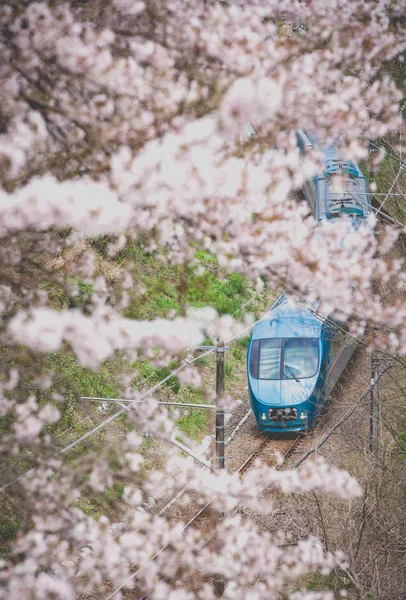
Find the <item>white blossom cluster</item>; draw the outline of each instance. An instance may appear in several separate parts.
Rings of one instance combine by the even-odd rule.
[[[250,0],[244,3],[188,0],[96,0],[92,2],[11,0],[0,3],[0,342],[4,366],[0,374],[0,411],[6,432],[0,441],[2,486],[8,484],[22,463],[30,465],[28,473],[5,491],[23,507],[24,518],[4,560],[0,559],[0,599],[71,600],[84,594],[108,595],[106,590],[131,587],[157,600],[209,600],[215,596],[210,581],[218,574],[230,580],[225,598],[261,600],[287,593],[292,600],[331,598],[298,589],[297,579],[309,572],[327,573],[345,563],[341,554],[326,553],[318,539],[304,540],[287,551],[278,536],[260,532],[250,519],[237,514],[221,518],[223,511],[234,511],[242,504],[256,511],[273,509],[260,494],[269,485],[289,494],[315,490],[348,498],[360,496],[360,486],[347,474],[317,461],[298,471],[277,471],[258,464],[244,477],[204,472],[169,455],[164,468],[149,469],[141,452],[143,432],[166,440],[175,434],[172,420],[153,399],[132,405],[128,414],[136,432],[129,433],[115,457],[115,472],[111,467],[110,447],[96,456],[90,452],[66,462],[51,457],[56,445],[48,432],[60,411],[41,400],[43,391],[55,385],[54,402],[70,394],[55,372],[44,378],[44,354],[68,349],[81,364],[94,368],[118,353],[129,362],[146,357],[157,365],[168,364],[172,355],[198,345],[205,335],[225,341],[235,336],[243,325],[208,308],[151,320],[129,319],[123,315],[131,296],[141,303],[146,292],[130,265],[122,264],[116,278],[98,274],[95,245],[111,257],[138,243],[158,259],[189,267],[199,247],[216,254],[220,266],[309,299],[320,299],[323,312],[335,311],[344,320],[363,307],[355,323],[361,332],[368,320],[386,328],[379,343],[406,354],[406,303],[400,298],[382,305],[372,286],[394,282],[403,290],[405,279],[402,261],[386,256],[398,237],[390,228],[378,241],[372,230],[374,222],[354,233],[347,222],[317,224],[291,193],[316,172],[321,158],[314,153],[301,161],[294,133],[301,127],[328,143],[340,136],[347,158],[365,159],[368,149],[358,136],[375,139],[399,129],[399,90],[380,68],[405,50],[404,0],[377,0]],[[187,485],[200,506],[211,500],[208,533],[136,508]],[[104,494],[117,480],[125,482],[123,531],[113,528],[107,515],[93,520],[79,508],[82,494]],[[56,311],[49,299],[60,288],[69,298],[70,305]],[[88,300],[78,307],[79,288],[74,275],[89,287]],[[281,14],[289,22],[304,25],[289,35],[279,26]],[[189,368],[181,382],[200,385]],[[244,138],[242,131],[251,122],[257,135]],[[199,576],[203,579],[197,590],[192,586]]]

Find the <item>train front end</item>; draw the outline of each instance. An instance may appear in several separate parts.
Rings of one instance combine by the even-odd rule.
[[[323,155],[323,170],[303,183],[302,190],[315,219],[319,221],[326,220],[330,222],[334,222],[343,217],[350,220],[352,227],[356,230],[368,224],[368,217],[371,211],[371,201],[366,179],[357,163],[351,160],[346,160],[342,155],[342,147],[334,145],[326,145],[318,142],[313,134],[301,130],[296,131],[298,145],[301,155],[305,156],[312,148],[317,150]]]
[[[310,310],[295,308],[285,299],[275,307],[271,307],[265,318],[254,327],[247,354],[248,387],[251,407],[258,425],[262,430],[270,432],[297,432],[310,430],[322,399],[320,391],[323,384],[321,370],[325,350],[323,340],[321,323]]]

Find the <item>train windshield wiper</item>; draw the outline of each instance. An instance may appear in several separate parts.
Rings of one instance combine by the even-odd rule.
[[[299,379],[297,378],[290,367],[286,365],[284,365],[284,369],[286,369],[291,375],[295,380],[296,382],[300,383]]]

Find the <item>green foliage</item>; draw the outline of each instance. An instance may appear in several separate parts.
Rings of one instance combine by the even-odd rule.
[[[208,264],[217,265],[217,260],[216,258],[213,254],[206,250],[197,250],[195,256],[196,259],[204,263]]]
[[[83,513],[95,519],[99,518],[108,512],[106,504],[106,495],[98,495],[94,494],[86,493],[86,495],[82,495],[76,502],[77,507],[81,509]]]
[[[79,278],[72,278],[71,281],[77,288],[78,292],[76,296],[70,297],[69,302],[69,307],[74,308],[81,307],[88,303],[90,299],[93,292],[93,286]]]
[[[124,492],[125,487],[123,483],[119,482],[115,482],[112,487],[110,487],[106,488],[106,495],[109,500],[112,501],[116,502],[121,500]]]
[[[81,365],[74,356],[65,352],[60,352],[47,355],[46,369],[55,373],[54,377],[54,381],[59,390],[65,390],[71,399],[72,395],[81,396],[117,397],[118,389],[115,380],[118,371],[125,368],[124,363],[119,359],[115,357],[104,363],[98,370],[94,371],[85,366]]]
[[[208,427],[210,415],[208,410],[191,408],[189,409],[184,409],[183,413],[176,423],[179,429],[192,439],[199,440],[203,431],[204,432],[208,433]],[[182,387],[177,395],[176,400],[180,403],[200,403],[205,402],[200,391],[189,387]]]
[[[210,360],[209,356],[201,356],[203,357],[199,358],[198,364],[203,367],[207,366],[209,364],[209,360]]]
[[[117,356],[105,362],[98,370],[94,371],[78,363],[75,357],[69,353],[62,351],[56,353],[48,354],[45,358],[45,364],[44,371],[53,373],[53,385],[51,389],[36,393],[42,402],[51,402],[51,396],[54,391],[62,395],[63,400],[55,405],[61,413],[61,418],[56,424],[47,426],[46,431],[54,437],[58,436],[59,440],[62,444],[73,438],[71,428],[75,428],[73,434],[77,438],[86,433],[93,422],[86,418],[86,414],[91,414],[95,411],[97,404],[79,400],[81,396],[113,398],[118,397],[120,389],[116,382],[117,375],[126,370],[126,366]],[[104,440],[105,433],[102,429],[98,434],[92,436],[84,443],[80,444],[71,450],[68,459],[74,461],[79,457],[90,451],[97,452]],[[124,414],[119,424],[124,429],[128,429],[128,419]]]
[[[161,381],[171,373],[175,367],[175,363],[170,363],[169,366],[156,368],[148,361],[138,361],[132,366],[135,366],[139,372],[139,376],[135,382],[137,387],[144,382],[142,381],[148,382],[148,385],[152,386]],[[171,377],[164,385],[176,393],[180,388],[180,383],[178,377]]]
[[[16,502],[13,502],[4,494],[0,500],[0,557],[7,559],[9,552],[9,545],[15,538],[17,534],[24,526],[24,515]]]
[[[0,523],[0,544],[14,539],[18,531],[21,527],[21,525],[15,517],[14,515],[13,517],[4,519]]]
[[[226,360],[224,364],[224,372],[226,376],[230,376],[232,375],[234,371],[234,367],[230,362]]]
[[[313,591],[317,592],[320,591],[330,590],[334,592],[339,592],[348,588],[348,587],[344,582],[342,578],[339,578],[333,574],[327,575],[323,575],[319,573],[315,573],[305,577],[306,585],[306,589],[309,591]]]
[[[245,365],[245,360],[249,342],[251,336],[246,336],[237,339],[232,345],[230,349],[230,353],[236,361],[244,362]]]
[[[251,338],[251,336],[250,335],[246,335],[246,336],[238,338],[235,343],[236,343],[236,345],[244,349],[245,350],[247,350],[249,342]]]
[[[240,307],[252,297],[253,291],[248,281],[238,273],[224,273],[219,267],[216,257],[206,250],[196,249],[194,264],[186,268],[181,265],[169,264],[158,259],[158,253],[148,253],[139,245],[126,248],[124,256],[134,262],[139,285],[146,290],[141,298],[133,299],[126,311],[127,318],[144,319],[166,317],[171,310],[180,315],[184,306],[202,307],[211,306],[220,314],[236,314],[236,318],[245,315],[246,309],[239,313]],[[193,409],[184,413],[176,425],[191,438],[199,439],[209,426],[209,418],[208,411]],[[155,369],[149,362],[141,360],[133,364],[139,372],[135,385],[153,386],[167,376],[177,364],[175,361],[163,368]],[[225,365],[225,374],[230,380],[235,378],[238,373],[245,368],[245,354],[250,337],[246,336],[232,344]],[[201,393],[180,386],[178,378],[170,378],[164,386],[173,394],[176,402],[204,402]],[[201,368],[214,369],[213,356],[203,356],[197,363]],[[260,302],[253,302],[249,308],[265,308]],[[213,340],[205,339],[201,345],[215,345]]]
[[[40,284],[40,289],[41,289],[47,292],[48,298],[51,304],[52,305],[59,308],[67,308],[69,305],[69,299],[66,294],[62,287],[56,283],[49,281]]]
[[[47,292],[48,298],[52,306],[57,309],[78,308],[85,306],[89,301],[93,291],[93,286],[82,279],[77,277],[67,278],[67,285],[72,287],[76,291],[74,295],[68,288],[64,289],[61,285],[53,281],[46,281],[41,284],[40,288]]]
[[[208,426],[208,419],[207,412],[203,409],[189,409],[186,414],[177,421],[177,425],[181,431],[188,435],[191,439],[199,440],[201,436],[202,431],[206,430]]]
[[[243,302],[246,300],[248,287],[243,277],[237,273],[232,273],[223,277],[218,273],[216,274],[207,270],[201,275],[197,275],[192,272],[189,279],[191,284],[187,293],[187,303],[193,306],[202,307],[207,305],[211,306],[220,314],[233,314],[237,312]]]
[[[182,265],[169,264],[159,260],[157,253],[147,253],[140,245],[126,249],[127,257],[134,261],[140,285],[146,290],[143,298],[134,300],[126,310],[127,318],[144,319],[163,317],[173,310],[179,315],[184,305],[198,307],[211,306],[220,314],[233,314],[240,308],[241,304],[247,300],[252,292],[247,281],[238,273],[225,274],[219,269],[216,257],[204,250],[197,250],[195,256],[195,264],[185,269]],[[203,267],[204,271],[200,272]]]

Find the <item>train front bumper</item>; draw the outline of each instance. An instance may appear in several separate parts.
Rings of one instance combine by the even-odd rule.
[[[254,398],[251,398],[251,406],[255,416],[258,425],[263,431],[284,432],[294,432],[307,431],[313,422],[315,415],[315,408],[313,403],[309,401],[291,406],[281,406],[269,405],[261,402]]]

